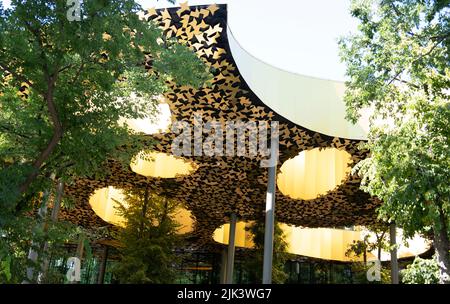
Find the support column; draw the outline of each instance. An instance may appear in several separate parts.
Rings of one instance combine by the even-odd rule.
[[[108,255],[108,247],[106,244],[102,253],[101,261],[98,278],[97,283],[98,284],[104,284],[104,279],[106,268],[107,261]]]
[[[228,252],[226,247],[222,250],[221,259],[221,263],[220,280],[220,284],[226,284],[226,278],[227,256]]]
[[[272,138],[271,149],[271,158],[275,157],[275,161],[271,163],[268,172],[268,182],[266,199],[265,222],[264,250],[263,267],[263,275],[262,284],[272,284],[273,241],[274,229],[275,201],[275,188],[276,168],[277,164],[276,160],[278,157],[278,145],[275,145]]]
[[[235,246],[236,226],[236,222],[237,218],[235,213],[232,213],[231,216],[230,226],[229,233],[229,238],[228,253],[226,267],[226,283],[228,284],[232,284],[233,282],[234,259],[235,251]]]
[[[47,214],[48,203],[50,192],[48,189],[44,191],[42,198],[42,202],[40,207],[38,211],[38,217],[41,222],[38,228],[43,230],[45,225],[44,221]],[[28,254],[28,258],[32,263],[36,263],[38,259],[38,252],[34,249],[40,245],[34,239],[34,234]],[[28,266],[26,269],[26,279],[21,284],[26,284],[34,282],[35,272],[35,266]],[[54,177],[52,174],[52,178]]]
[[[82,234],[80,234],[76,251],[76,257],[79,259],[80,263],[80,272],[83,258],[84,250],[84,235]],[[71,284],[80,284],[81,280],[80,278],[80,281],[72,281]]]
[[[60,180],[57,182],[56,197],[53,203],[53,206],[51,215],[51,219],[53,223],[57,223],[60,210],[62,198],[64,190],[64,182]],[[38,282],[40,283],[46,278],[48,271],[50,262],[48,257],[46,257],[43,262],[41,266],[41,271],[38,277]],[[48,242],[44,242],[43,252],[47,252],[48,250],[49,244]],[[45,227],[45,232],[47,233],[48,226]]]
[[[399,272],[398,265],[397,252],[397,248],[395,247],[396,243],[396,226],[394,222],[393,221],[390,225],[390,242],[391,248],[392,248],[390,252],[391,260],[391,283],[394,284],[399,284]]]

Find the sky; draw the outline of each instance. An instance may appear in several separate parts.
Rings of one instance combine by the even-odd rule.
[[[235,38],[244,49],[255,57],[278,68],[299,74],[341,81],[345,79],[345,66],[339,59],[337,42],[338,38],[356,30],[357,21],[349,15],[350,0],[323,0],[317,1],[305,0],[191,0],[188,5],[219,3],[228,3],[228,24]],[[174,5],[165,0],[137,0],[144,8],[177,6],[185,0],[177,0]],[[10,0],[1,0],[5,6],[9,5]]]
[[[357,21],[349,15],[350,0],[227,0],[193,0],[188,2],[191,5],[199,4],[222,3],[228,3],[228,24],[235,38],[244,49],[255,57],[278,68],[299,74],[340,81],[345,80],[345,65],[340,61],[337,42],[338,38],[356,31]],[[157,7],[179,6],[179,2],[186,2],[177,0],[174,5],[165,0],[137,0],[144,8]]]

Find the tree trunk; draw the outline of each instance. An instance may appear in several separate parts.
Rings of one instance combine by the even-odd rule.
[[[33,168],[32,172],[28,175],[25,181],[25,182],[20,185],[19,190],[20,194],[22,194],[26,192],[33,181],[35,180],[39,173],[40,169],[42,165],[48,158],[56,147],[60,140],[62,136],[62,130],[59,134],[59,132],[55,132],[47,146],[44,151],[42,151],[38,158],[37,158],[33,164]]]
[[[450,257],[449,253],[450,245],[447,228],[446,218],[441,206],[439,208],[440,217],[439,220],[439,227],[434,226],[434,246],[436,251],[438,266],[439,264],[439,283],[444,284],[450,284]]]
[[[48,158],[54,150],[60,141],[63,135],[63,130],[56,107],[54,100],[54,87],[56,79],[56,76],[52,77],[48,77],[47,82],[47,91],[44,97],[45,101],[46,101],[50,119],[53,125],[54,131],[53,135],[51,139],[48,143],[46,147],[39,155],[36,159],[33,164],[33,168],[32,172],[28,175],[25,181],[20,185],[19,189],[20,195],[26,192],[31,184],[36,178],[38,175],[42,165]]]
[[[57,186],[57,190],[56,197],[54,201],[52,211],[51,218],[52,222],[57,222],[58,219],[61,202],[64,189],[64,183],[61,181],[59,181]],[[46,278],[49,266],[49,262],[50,262],[48,257],[46,257],[43,262],[40,276],[39,277],[39,283],[41,283]],[[48,245],[49,246],[48,242],[44,242],[44,251],[45,253],[48,249]]]
[[[391,249],[390,253],[391,263],[391,284],[399,284],[399,275],[398,260],[397,253],[396,230],[396,226],[395,222],[391,222],[389,227],[390,231],[390,243]]]
[[[140,234],[142,238],[144,235],[144,231],[147,214],[147,210],[149,201],[149,187],[147,183],[144,193],[144,200],[142,208],[142,216],[140,226]]]
[[[163,215],[162,213],[161,219],[159,225],[161,226],[166,220],[168,216],[168,200],[165,196],[164,200],[164,204]]]
[[[222,249],[221,260],[220,277],[220,284],[226,284],[226,266],[228,253],[227,252],[227,247],[225,247]]]
[[[84,234],[80,234],[76,251],[76,257],[79,259],[80,263],[80,272],[84,253],[84,241],[85,239]],[[81,281],[72,281],[71,284],[80,284]]]
[[[43,195],[41,205],[38,211],[38,217],[43,221],[47,213],[47,203],[50,195],[50,191],[46,190]],[[36,241],[32,240],[28,255],[28,259],[30,260],[32,264],[36,263],[38,259],[38,253],[35,248],[39,246],[39,245]],[[34,281],[35,274],[35,268],[33,264],[32,266],[28,266],[26,269],[26,278],[22,283],[22,284],[26,284],[31,283]]]
[[[377,233],[376,235],[377,239],[377,256],[379,261],[381,262],[381,257],[383,241],[386,231],[383,231],[379,237]]]
[[[104,284],[104,279],[106,270],[108,255],[108,246],[106,245],[104,245],[103,251],[101,257],[99,273],[97,281],[97,284]]]

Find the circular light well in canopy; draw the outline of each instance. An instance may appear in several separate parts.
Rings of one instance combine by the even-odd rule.
[[[121,226],[124,224],[123,219],[118,212],[116,208],[120,206],[118,202],[125,203],[125,197],[122,191],[110,186],[108,187],[96,190],[91,196],[89,200],[89,203],[96,214],[104,221],[114,225]]]
[[[331,260],[345,262],[354,262],[364,260],[362,255],[358,257],[347,254],[349,247],[353,242],[363,240],[367,234],[371,240],[376,238],[375,234],[363,227],[355,227],[358,229],[353,230],[326,228],[312,228],[298,227],[280,223],[280,227],[287,245],[286,251],[292,254],[311,257],[326,260]],[[430,242],[416,234],[413,238],[409,239],[404,243],[399,244],[398,253],[398,258],[412,257],[427,251],[430,247]],[[247,229],[252,222],[238,222],[236,225],[236,232],[235,245],[239,247],[248,248],[254,248],[252,232]],[[229,224],[224,224],[215,230],[213,234],[213,240],[219,243],[228,245],[229,229]],[[377,260],[377,249],[367,252],[367,261]],[[386,261],[390,260],[390,253],[382,250],[381,255],[381,260]],[[397,233],[401,238],[402,234],[402,229],[397,229]]]
[[[348,247],[354,241],[361,239],[360,232],[354,231],[349,231],[341,229],[321,228],[306,228],[291,226],[280,222],[280,227],[283,232],[283,236],[287,245],[286,252],[293,254],[329,260],[346,261],[353,261],[358,259],[347,257],[345,254]],[[253,222],[238,222],[236,226],[236,246],[247,248],[254,248],[253,237],[251,231],[247,230]],[[228,245],[229,224],[225,224],[215,230],[213,238],[216,242]],[[369,258],[373,257],[369,252]]]
[[[123,227],[125,225],[125,221],[118,211],[119,207],[121,203],[126,209],[127,205],[126,198],[122,190],[111,187],[102,188],[95,191],[91,196],[89,200],[89,203],[96,214],[106,222],[114,225]],[[194,222],[190,211],[182,207],[178,207],[174,213],[173,218],[179,225],[177,232],[179,234],[184,234],[192,231]]]
[[[144,152],[142,151],[132,160],[130,166],[133,171],[141,175],[149,177],[166,178],[173,178],[188,175],[194,172],[199,167],[194,162],[168,154],[160,152]]]
[[[296,156],[284,162],[277,177],[277,184],[281,193],[294,199],[300,199],[307,200],[314,199],[321,195],[325,194],[339,185],[350,171],[351,155],[345,151],[334,148],[330,148],[322,149],[317,148],[310,150],[301,152]]]

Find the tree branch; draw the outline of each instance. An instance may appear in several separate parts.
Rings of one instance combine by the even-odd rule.
[[[448,35],[444,35],[446,36],[441,36],[435,44],[426,52],[422,54],[417,58],[410,63],[414,63],[418,61],[432,53],[435,48],[444,40],[445,40]],[[398,76],[405,71],[405,67],[395,74],[395,76],[386,84],[389,85],[394,81],[397,80],[399,80]]]
[[[71,67],[74,65],[70,64],[66,66],[65,66],[57,71],[59,72],[57,73],[60,73],[67,69],[71,68]]]
[[[394,77],[394,81],[398,81],[404,83],[417,89],[419,89],[421,88],[417,85],[410,82],[404,80],[400,78],[396,77],[395,79]]]
[[[450,37],[450,32],[448,32],[441,35],[438,35],[430,37],[430,40],[442,39],[442,41]]]
[[[405,69],[404,68],[402,69],[398,72],[396,73],[394,77],[392,77],[392,79],[387,83],[387,87],[388,86],[394,81],[399,78],[397,77],[402,73],[403,73]]]
[[[53,125],[54,132],[45,149],[41,152],[32,165],[33,169],[24,182],[20,185],[19,189],[20,195],[26,192],[33,181],[35,180],[39,173],[43,164],[48,158],[54,150],[60,141],[63,135],[63,130],[56,107],[54,100],[54,94],[55,84],[58,76],[58,72],[60,67],[56,64],[55,72],[51,74],[49,68],[46,56],[44,51],[45,49],[39,29],[33,28],[29,22],[24,22],[26,27],[37,39],[40,50],[40,55],[42,62],[42,66],[44,74],[44,77],[47,83],[47,90],[42,94],[47,106],[47,111],[48,109],[50,119]]]
[[[40,154],[34,162],[33,165],[33,170],[27,177],[25,181],[19,188],[20,193],[22,194],[26,192],[33,181],[35,180],[39,173],[42,165],[48,158],[55,148],[60,141],[63,135],[63,129],[59,119],[59,117],[53,97],[54,97],[54,87],[56,80],[56,76],[54,77],[47,77],[47,92],[45,95],[45,99],[47,103],[47,106],[54,129],[53,135],[46,147]]]
[[[398,17],[404,16],[403,15],[396,6],[393,2],[390,2],[390,5],[395,12]]]
[[[2,63],[0,63],[0,68],[1,68],[6,72],[10,74],[18,80],[19,80],[27,84],[31,87],[33,87],[33,84],[27,79],[24,76],[17,73],[12,70]]]
[[[78,79],[81,73],[84,68],[85,62],[82,62],[73,80],[72,79],[72,84],[74,84]]]
[[[6,131],[18,136],[26,139],[30,139],[31,137],[27,135],[19,133],[13,129],[9,127],[4,125],[0,125],[0,128]]]
[[[44,51],[44,47],[43,43],[42,38],[38,29],[36,29],[32,28],[29,22],[25,22],[25,25],[30,32],[35,36],[38,42],[40,49],[41,49],[40,56],[41,57],[44,71],[44,74],[45,72],[47,77],[49,74],[49,70],[46,58]]]

